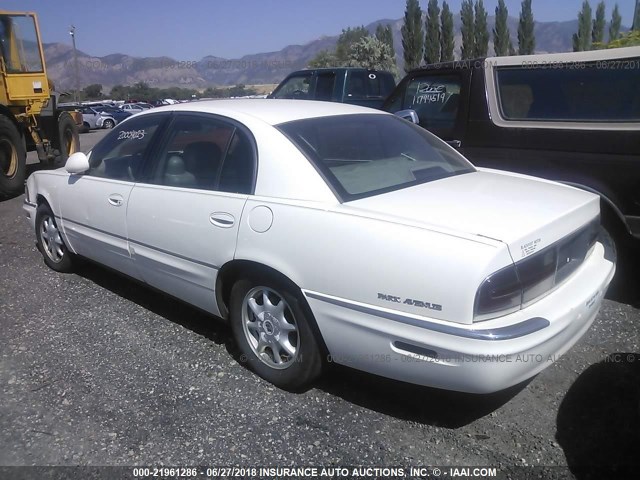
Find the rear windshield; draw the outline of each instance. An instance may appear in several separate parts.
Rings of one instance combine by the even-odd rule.
[[[355,114],[299,120],[277,126],[311,161],[342,201],[348,201],[475,171],[472,165],[452,148],[429,132],[395,116],[380,114]]]
[[[640,58],[564,66],[527,68],[517,67],[497,68],[497,80],[501,111],[504,118],[512,120],[542,120],[585,122],[627,122],[640,120]]]

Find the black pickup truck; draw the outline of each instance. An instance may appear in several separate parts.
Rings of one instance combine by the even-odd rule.
[[[303,70],[290,73],[267,98],[316,100],[346,103],[375,108],[380,108],[386,98],[393,90],[395,86],[395,79],[391,72],[354,68],[326,68]]]
[[[618,241],[631,242],[631,237],[640,238],[640,47],[573,53],[487,58],[430,65],[407,74],[384,104],[383,109],[415,122],[434,133],[459,150],[477,166],[508,170],[558,181],[599,194],[602,199],[602,222]]]

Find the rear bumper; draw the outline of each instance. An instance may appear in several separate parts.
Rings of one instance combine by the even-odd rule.
[[[316,319],[332,361],[376,374],[412,383],[446,389],[474,393],[490,393],[510,387],[535,375],[553,363],[582,337],[595,319],[607,288],[615,272],[615,262],[602,243],[597,243],[591,254],[569,280],[545,297],[522,310],[494,320],[468,325],[430,319],[382,309],[308,291],[304,292]]]

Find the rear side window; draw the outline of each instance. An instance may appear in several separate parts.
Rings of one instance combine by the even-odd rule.
[[[321,73],[317,75],[316,80],[316,85],[314,99],[324,101],[331,101],[333,98],[334,86],[335,88],[336,74],[333,72],[329,72],[327,73]]]
[[[380,73],[373,71],[350,71],[348,77],[346,91],[346,96],[352,99],[383,98],[387,97],[395,87],[395,83],[391,75]]]
[[[411,80],[406,89],[402,109],[414,109],[418,115],[421,126],[431,131],[442,138],[448,138],[453,135],[460,103],[461,81],[458,75],[424,75]]]
[[[561,68],[543,67],[532,68],[512,67],[498,68],[496,73],[500,107],[503,118],[510,120],[586,122],[627,122],[640,120],[640,58],[609,62],[583,63]]]

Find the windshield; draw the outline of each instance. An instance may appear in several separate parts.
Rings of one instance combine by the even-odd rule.
[[[4,60],[7,72],[16,73],[43,72],[43,64],[41,59],[35,20],[32,16],[24,15],[2,15],[0,18],[0,52]]]
[[[395,116],[379,114],[357,114],[298,120],[277,126],[314,164],[342,201],[354,200],[448,177],[475,171],[472,165],[451,147],[427,131]]]

